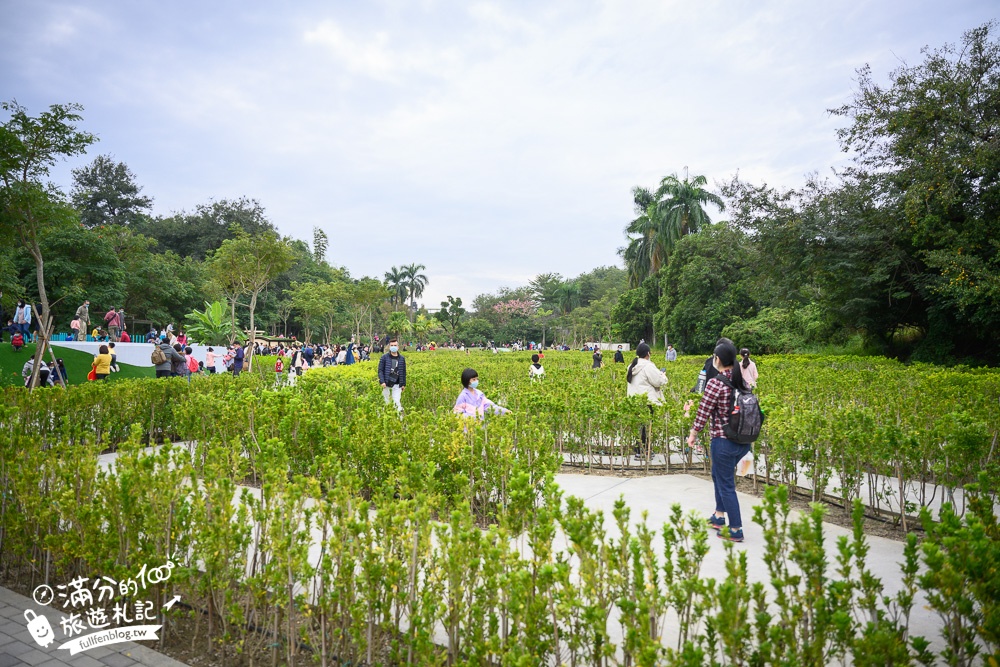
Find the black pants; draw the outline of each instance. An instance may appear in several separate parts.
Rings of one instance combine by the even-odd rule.
[[[167,370],[157,370],[156,373],[156,378],[163,378],[170,377],[171,375],[171,371]]]
[[[639,456],[644,456],[648,450],[649,443],[648,438],[647,428],[645,424],[642,424],[640,431],[640,440],[635,447],[635,454]],[[654,413],[654,409],[652,405],[649,405],[650,416],[653,417]]]

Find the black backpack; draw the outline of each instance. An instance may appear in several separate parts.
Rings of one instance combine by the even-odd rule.
[[[720,374],[716,378],[731,389],[731,399],[729,409],[729,422],[723,428],[724,434],[726,438],[739,444],[751,444],[759,437],[765,417],[760,407],[757,396],[750,391],[742,391],[737,389],[728,377]]]

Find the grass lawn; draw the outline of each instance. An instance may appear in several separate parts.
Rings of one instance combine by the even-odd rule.
[[[26,345],[18,352],[14,352],[9,342],[0,344],[0,386],[23,385],[21,375],[22,367],[35,350],[35,344]],[[93,359],[93,355],[81,351],[64,348],[53,348],[56,358],[63,358],[67,371],[69,384],[78,384],[87,382],[86,377],[90,370]],[[111,374],[106,381],[116,381],[126,378],[155,378],[155,370],[151,367],[138,367],[119,363],[120,372]],[[51,360],[46,352],[46,363],[51,365]]]

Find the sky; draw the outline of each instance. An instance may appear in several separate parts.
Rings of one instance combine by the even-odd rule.
[[[602,265],[619,265],[625,225],[633,218],[631,190],[636,184],[654,189],[665,175],[705,175],[712,187],[733,177],[788,188],[799,187],[810,173],[825,175],[848,162],[835,137],[844,120],[827,112],[850,101],[858,69],[868,63],[882,83],[899,65],[920,63],[922,48],[960,42],[962,33],[997,17],[996,3],[979,0],[837,0],[571,1],[477,2],[375,0],[367,2],[117,1],[0,0],[0,100],[14,99],[34,114],[56,103],[78,102],[84,106],[82,128],[101,138],[86,155],[59,164],[51,179],[68,192],[73,170],[104,154],[128,164],[159,216],[188,210],[215,199],[258,199],[281,234],[310,241],[317,225],[331,237],[327,259],[358,276],[382,277],[391,266],[424,263],[429,281],[423,300],[430,308],[450,294],[469,302],[478,294],[526,284],[534,275],[552,272],[572,277]],[[723,211],[708,210],[714,220],[726,219]]]

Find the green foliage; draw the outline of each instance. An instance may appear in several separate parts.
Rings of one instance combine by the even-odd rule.
[[[763,309],[753,317],[747,319],[737,318],[722,330],[722,336],[739,341],[741,346],[747,347],[756,354],[779,354],[799,351],[822,342],[828,342],[836,340],[828,322],[824,321],[823,312],[817,304],[810,304],[798,309],[790,309],[771,307]]]
[[[235,337],[235,332],[226,310],[225,304],[219,300],[211,303],[205,301],[205,309],[201,311],[195,310],[187,314],[184,329],[191,340],[199,344],[216,346],[229,344]]]
[[[946,507],[936,523],[925,513],[926,540],[908,540],[897,580],[884,585],[870,570],[860,500],[852,498],[854,531],[827,549],[820,506],[795,519],[785,486],[768,490],[753,516],[763,529],[766,578],[752,581],[745,552],[727,544],[724,569],[705,572],[709,541],[703,519],[673,508],[666,526],[653,527],[618,500],[608,517],[561,493],[551,479],[564,454],[609,445],[650,417],[644,403],[621,400],[621,369],[589,370],[589,358],[574,352],[546,355],[547,382],[531,384],[526,377],[527,355],[474,355],[487,394],[514,409],[514,414],[468,423],[449,412],[465,353],[411,354],[403,420],[382,402],[371,364],[311,371],[293,388],[276,389],[267,375],[125,382],[30,394],[8,388],[0,405],[0,522],[5,540],[0,560],[7,571],[28,578],[44,562],[51,582],[95,572],[117,577],[172,556],[175,576],[154,594],[163,603],[175,594],[204,611],[203,650],[242,663],[268,646],[280,662],[327,659],[356,664],[570,664],[727,665],[972,663],[997,653],[998,545],[995,469],[967,488],[969,511],[964,518]],[[987,457],[1000,387],[995,372],[915,367],[877,359],[802,359],[760,358],[763,397],[771,405],[788,402],[795,410],[769,409],[769,460],[821,430],[808,408],[818,394],[803,382],[824,387],[825,413],[856,400],[856,418],[828,437],[856,457],[850,466],[861,471],[900,445],[887,439],[900,420],[898,404],[915,405],[906,422],[941,425],[913,455],[944,459]],[[680,409],[698,360],[671,363],[667,402],[653,418],[654,442],[666,444]],[[912,633],[908,617],[921,598],[943,617],[941,649]],[[980,460],[939,472],[965,484],[985,465]],[[114,472],[95,464],[99,453],[108,446],[119,449]],[[839,441],[872,432],[885,449]],[[970,414],[944,422],[958,395]],[[144,450],[145,437],[182,441]],[[936,469],[928,460],[903,462],[902,469]]]
[[[73,185],[71,196],[74,205],[80,213],[81,221],[86,227],[94,227],[104,225],[127,225],[143,219],[152,208],[152,198],[139,194],[142,188],[135,183],[136,176],[124,162],[117,162],[109,155],[100,155],[90,165],[73,170]]]
[[[462,318],[466,314],[466,310],[462,306],[462,299],[453,297],[448,295],[447,300],[441,302],[441,309],[434,315],[447,330],[451,341],[455,340],[462,322]]]

